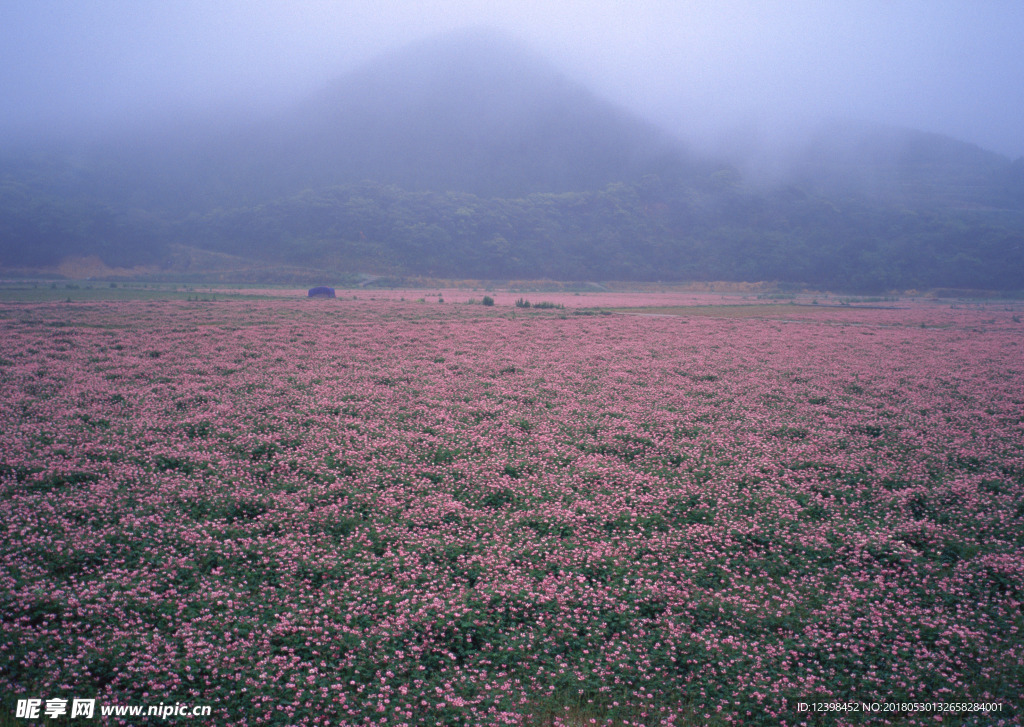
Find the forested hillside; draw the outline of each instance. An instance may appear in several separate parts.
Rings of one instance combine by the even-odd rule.
[[[187,234],[204,248],[336,271],[357,270],[480,278],[547,278],[569,280],[773,280],[843,289],[874,290],[939,287],[1015,289],[1024,278],[1020,228],[984,213],[925,212],[854,199],[839,204],[789,188],[772,192],[752,191],[731,184],[725,172],[702,186],[672,185],[652,176],[633,184],[612,184],[599,191],[535,194],[520,198],[483,198],[465,193],[409,192],[393,186],[365,184],[310,191],[268,204],[213,212],[186,225]]]

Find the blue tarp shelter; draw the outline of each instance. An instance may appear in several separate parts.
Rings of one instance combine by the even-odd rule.
[[[308,297],[313,298],[336,298],[335,290],[333,288],[325,286],[317,286],[308,290]]]

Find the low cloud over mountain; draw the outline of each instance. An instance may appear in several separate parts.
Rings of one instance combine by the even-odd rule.
[[[670,134],[569,79],[554,65],[509,37],[485,30],[444,35],[383,55],[282,112],[214,125],[167,123],[86,143],[9,154],[2,164],[0,264],[10,267],[54,265],[68,256],[98,255],[111,267],[145,264],[169,274],[202,274],[179,266],[181,246],[279,265],[455,276],[680,279],[772,279],[821,285],[1005,287],[1024,262],[1019,243],[1024,225],[1024,185],[1018,162],[939,135],[847,122],[822,125],[789,153],[769,184],[745,182],[743,155],[726,155],[733,163],[694,154]]]

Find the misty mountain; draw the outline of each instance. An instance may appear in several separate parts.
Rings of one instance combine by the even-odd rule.
[[[918,207],[1002,208],[1024,206],[1024,180],[1019,171],[1022,161],[1012,165],[1006,157],[971,144],[937,134],[864,122],[832,120],[819,125],[806,143],[800,146],[791,165],[791,183],[817,193],[834,197],[857,195]]]
[[[65,194],[79,192],[106,204],[171,210],[180,213],[265,201],[301,191],[370,180],[414,190],[454,190],[489,196],[519,196],[535,192],[582,191],[655,173],[673,177],[690,175],[703,168],[671,135],[594,95],[506,36],[488,31],[469,31],[430,40],[391,54],[343,76],[311,98],[284,112],[244,121],[166,124],[156,131],[137,130],[69,150],[51,151],[21,165],[48,188]]]
[[[502,35],[474,32],[436,38],[383,57],[341,78],[294,107],[269,116],[203,123],[168,120],[158,129],[137,129],[104,139],[7,154],[0,162],[0,264],[7,268],[51,266],[66,258],[97,255],[112,267],[147,265],[145,275],[198,277],[223,274],[245,279],[247,267],[317,277],[364,272],[458,277],[673,280],[775,280],[842,289],[957,287],[1011,289],[1024,279],[1024,165],[964,143],[933,134],[846,122],[823,125],[794,154],[789,174],[770,185],[748,183],[725,161],[695,156],[672,136],[574,83],[553,66]]]
[[[597,189],[609,183],[638,180],[646,173],[684,174],[691,163],[678,140],[566,78],[550,64],[504,36],[490,32],[476,31],[431,40],[391,55],[344,77],[270,127],[267,142],[272,150],[256,168],[278,171],[287,185],[300,188],[373,180],[413,190],[454,190],[489,196],[518,196],[534,192],[555,192]]]

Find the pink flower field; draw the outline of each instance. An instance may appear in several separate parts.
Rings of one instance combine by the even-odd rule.
[[[719,316],[576,315],[574,309],[516,311],[506,295],[493,307],[359,295],[357,300],[0,304],[0,691],[12,722],[16,699],[89,697],[102,702],[211,704],[217,725],[644,725],[1021,724],[1024,712],[1024,327],[1010,310],[917,303],[902,310],[811,310],[797,320]],[[999,703],[999,712],[813,712],[798,704],[852,703]]]

